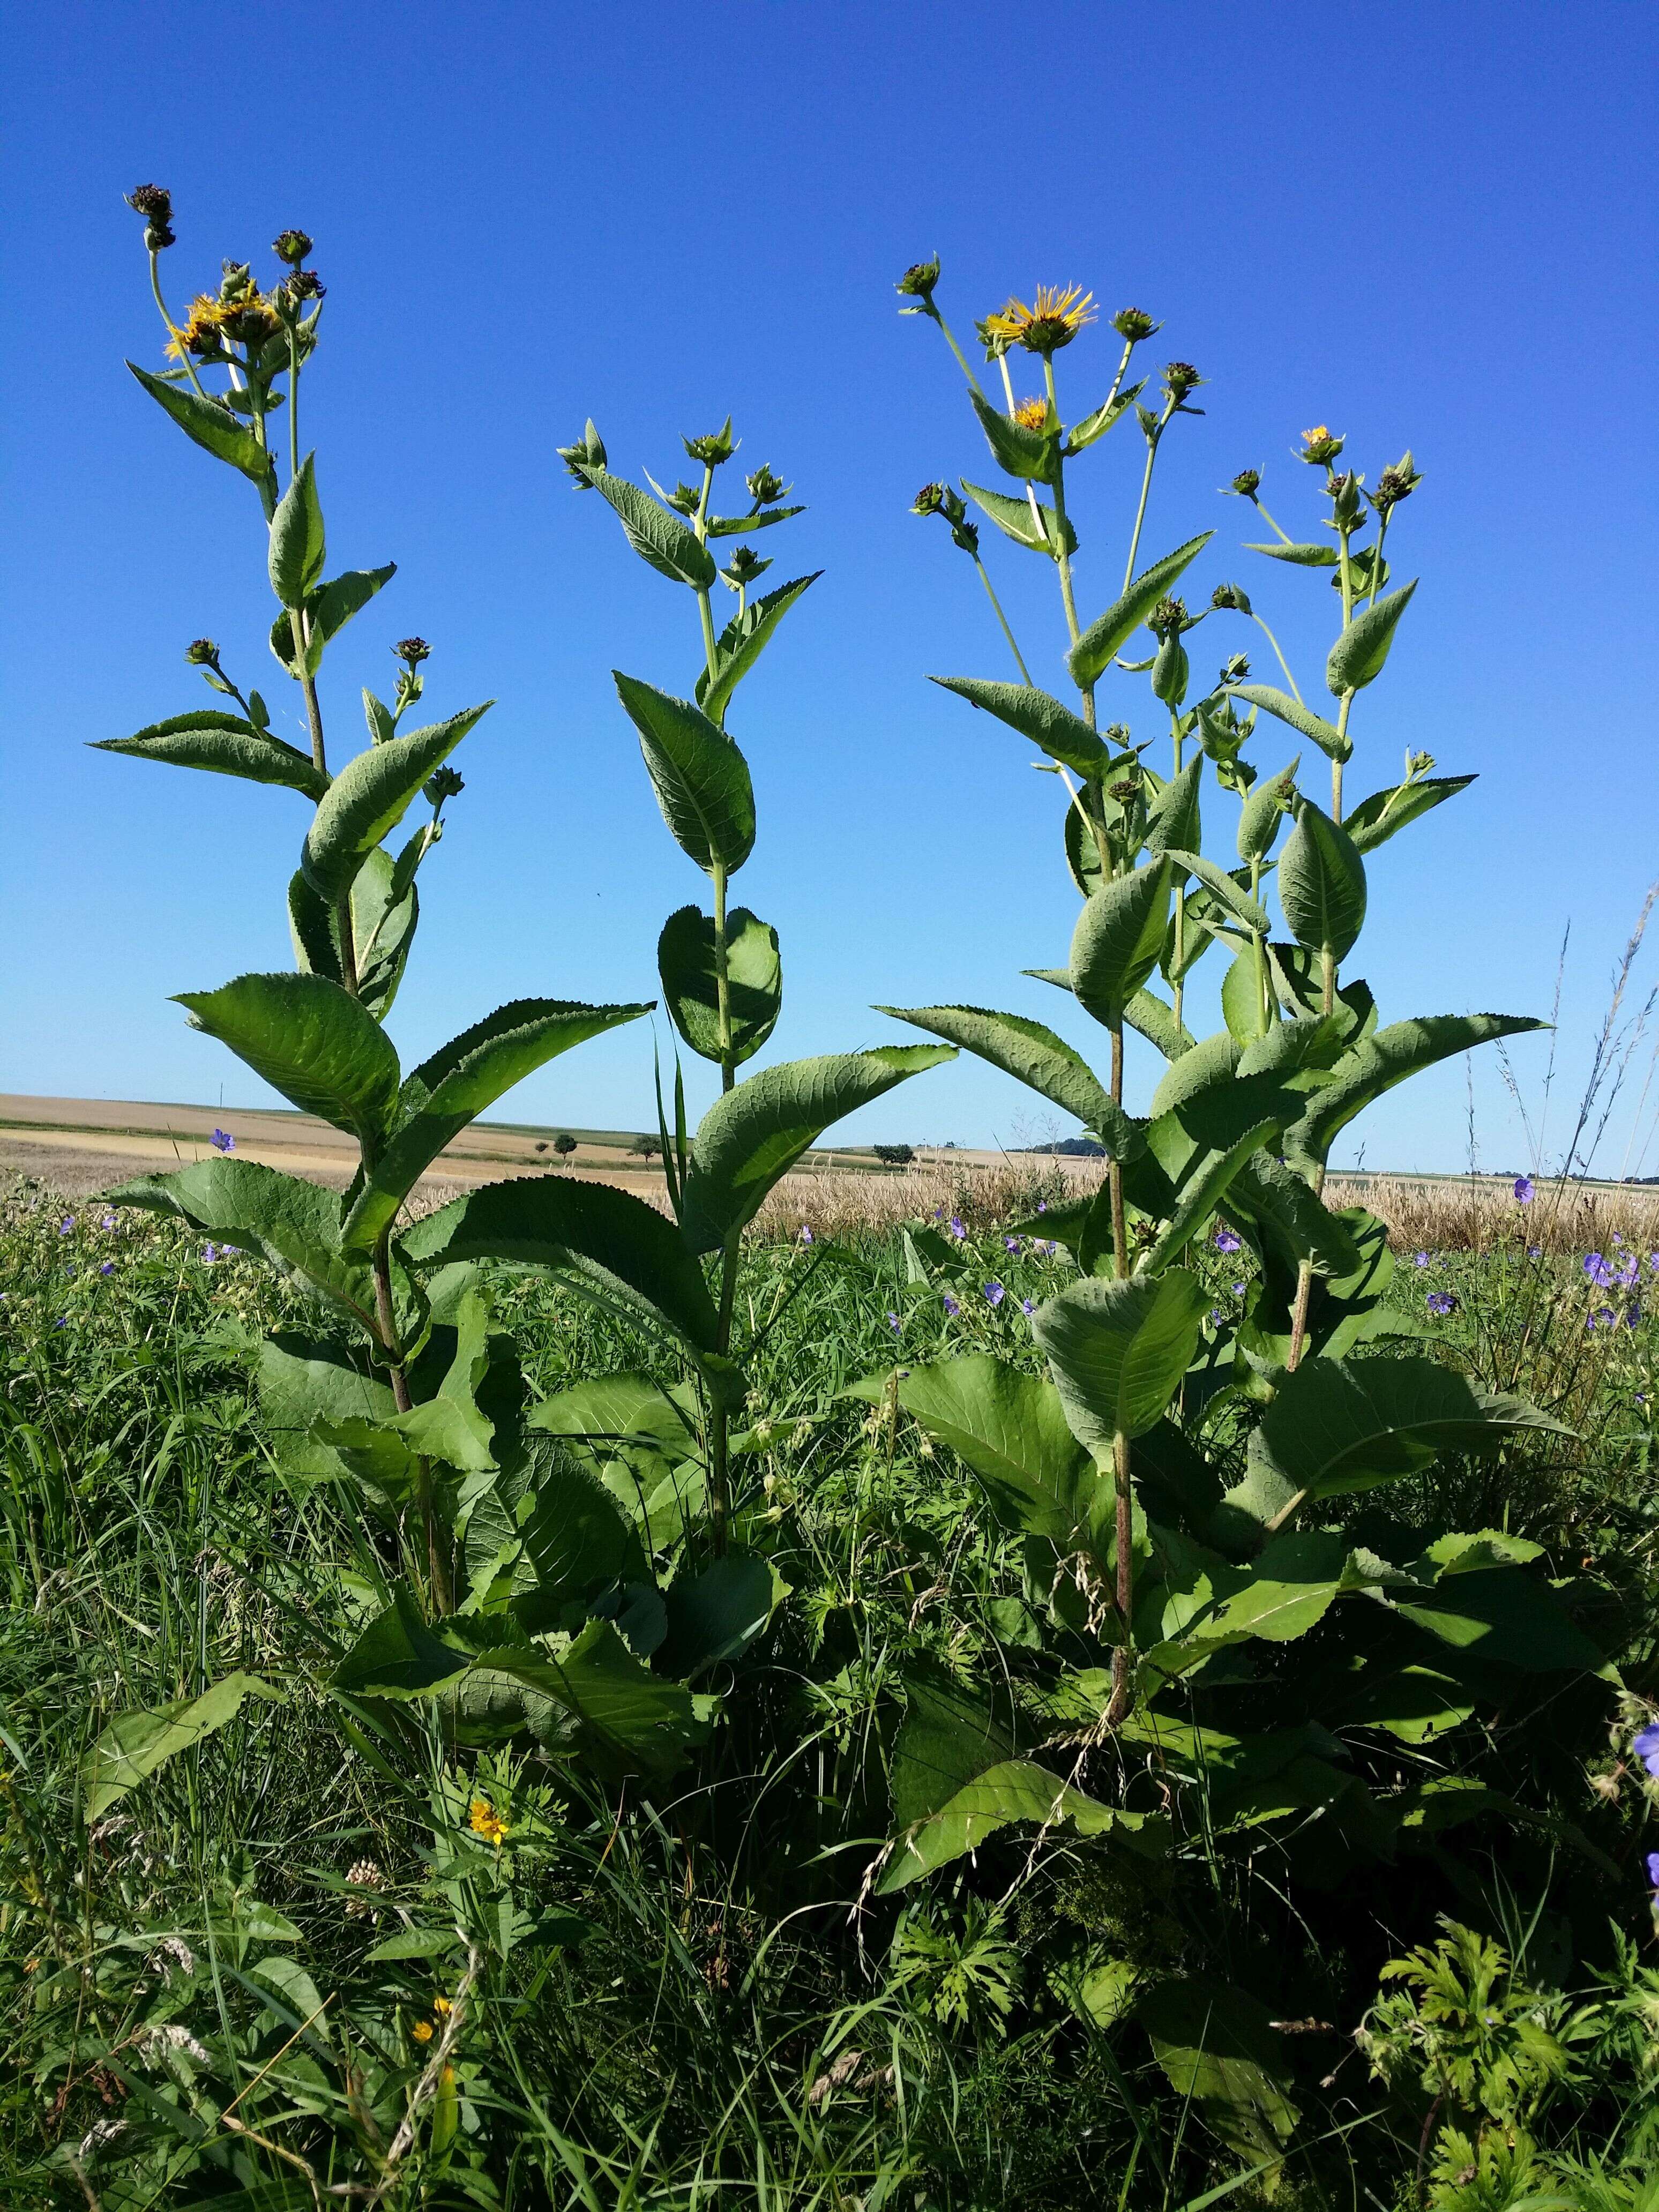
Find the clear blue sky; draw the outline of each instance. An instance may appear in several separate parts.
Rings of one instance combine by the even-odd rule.
[[[293,222],[312,231],[329,299],[307,403],[335,565],[401,564],[396,582],[334,647],[324,672],[336,752],[359,738],[358,685],[391,684],[392,638],[428,636],[430,708],[501,700],[459,758],[469,787],[427,877],[421,942],[392,1027],[406,1062],[508,996],[651,997],[659,921],[702,885],[659,823],[609,670],[688,690],[696,664],[694,602],[635,562],[600,502],[571,489],[553,453],[592,412],[623,472],[675,473],[679,439],[734,414],[746,465],[769,460],[811,511],[759,543],[784,575],[824,568],[732,717],[756,772],[761,840],[735,893],[781,932],[787,1004],[772,1051],[791,1056],[894,1036],[869,1003],[964,1000],[1063,1018],[1065,1003],[1018,970],[1063,960],[1076,901],[1057,860],[1056,791],[1019,740],[927,684],[925,672],[1008,673],[969,565],[907,507],[925,478],[992,471],[938,333],[895,313],[894,278],[933,248],[957,326],[1040,281],[1074,281],[1164,319],[1149,356],[1196,362],[1206,413],[1165,447],[1145,544],[1152,554],[1215,526],[1193,592],[1237,575],[1318,684],[1328,597],[1315,581],[1236,550],[1255,518],[1214,489],[1252,463],[1281,522],[1311,535],[1311,478],[1288,453],[1304,425],[1328,422],[1370,476],[1409,443],[1427,480],[1397,525],[1399,573],[1423,577],[1383,684],[1362,702],[1352,794],[1389,781],[1407,744],[1481,781],[1376,858],[1364,963],[1385,1016],[1486,1007],[1547,1012],[1562,928],[1572,921],[1563,1051],[1577,1068],[1617,951],[1659,861],[1653,752],[1655,12],[1639,4],[1043,6],[945,4],[264,5],[250,15],[180,0],[14,10],[7,40],[7,587],[3,596],[7,995],[0,1089],[250,1105],[264,1095],[167,996],[289,961],[282,900],[307,811],[300,797],[84,750],[204,698],[182,648],[205,632],[294,727],[298,692],[269,659],[262,533],[250,489],[185,444],[119,366],[161,354],[129,188],[154,178],[173,190],[180,243],[162,262],[175,302]],[[640,1024],[555,1063],[502,1109],[530,1120],[637,1127],[649,1118],[650,1036]],[[1025,1093],[969,1060],[921,1079],[854,1126],[860,1135],[1017,1141],[1031,1122]],[[1372,1164],[1458,1166],[1466,1156],[1462,1066],[1395,1095],[1356,1128]],[[1140,449],[1132,424],[1101,447],[1076,488],[1085,616],[1113,596]],[[986,533],[1037,677],[1057,683],[1062,631],[1048,571]],[[1060,358],[1078,407],[1108,381],[1115,341],[1097,330]],[[1477,1091],[1487,1161],[1521,1155],[1494,1061]],[[1157,714],[1137,679],[1109,707],[1150,736]],[[1530,1088],[1545,1054],[1523,1043],[1516,1065]]]

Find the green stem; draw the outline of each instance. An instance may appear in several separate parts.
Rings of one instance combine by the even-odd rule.
[[[1254,966],[1258,1006],[1258,1018],[1261,1033],[1265,1036],[1270,1025],[1265,943],[1263,933],[1258,930],[1253,932]],[[1261,868],[1261,857],[1255,857],[1250,861],[1252,899],[1259,903]]]
[[[1273,633],[1261,616],[1253,611],[1251,617],[1267,636],[1293,696],[1298,704],[1304,703],[1290,667]]]
[[[727,1549],[730,1511],[729,1480],[729,1413],[723,1396],[711,1403],[708,1498],[713,1548],[716,1558],[724,1556]],[[729,1349],[738,1269],[741,1237],[740,1230],[730,1235],[722,1250],[721,1284],[718,1327],[718,1342],[723,1357]]]
[[[197,395],[205,399],[208,396],[199,380],[188,353],[184,348],[181,333],[173,321],[165,303],[159,280],[159,254],[152,249],[149,257],[153,294],[161,315],[172,339],[179,343],[180,359]]]
[[[1075,647],[1081,634],[1076,607],[1070,556],[1066,549],[1068,533],[1064,485],[1064,460],[1056,454],[1054,490],[1055,528],[1055,557],[1070,643]],[[1097,723],[1093,684],[1080,687],[1084,719],[1091,729]],[[1059,412],[1055,383],[1051,356],[1043,356],[1046,395],[1057,418]],[[1105,847],[1101,848],[1103,871],[1105,865]]]
[[[999,599],[993,586],[981,558],[976,552],[973,557],[981,581],[1024,682],[1028,686],[1031,686],[1032,680]]]
[[[1372,553],[1372,585],[1367,603],[1368,607],[1375,605],[1383,572],[1383,548],[1389,525],[1389,515],[1386,510],[1378,519],[1378,535]]]
[[[717,1000],[717,1014],[722,1092],[729,1092],[735,1085],[735,1064],[733,1057],[729,985],[726,928],[726,872],[723,864],[717,860],[712,863],[714,901],[714,959]]]
[[[931,301],[925,302],[923,311],[934,320],[944,334],[972,391],[983,396],[980,384],[943,315]]]
[[[1106,1714],[1108,1726],[1119,1726],[1133,1704],[1133,1685],[1128,1644],[1133,1600],[1133,1515],[1128,1438],[1121,1430],[1114,1436],[1113,1455],[1115,1492],[1115,1597],[1122,1642],[1113,1650],[1112,1688]],[[1115,1157],[1108,1168],[1113,1231],[1115,1274],[1120,1281],[1127,1279],[1129,1270],[1121,1165]],[[1110,1091],[1114,1102],[1121,1106],[1123,1090],[1123,1033],[1121,1021],[1110,1029]]]
[[[1126,565],[1123,588],[1126,592],[1133,578],[1138,548],[1147,507],[1155,461],[1161,439],[1173,412],[1174,402],[1172,398],[1167,403],[1163,416],[1147,439],[1147,453],[1139,498]]]
[[[1277,536],[1281,543],[1288,544],[1293,542],[1266,508],[1258,497],[1252,495],[1252,503]]]
[[[289,331],[289,440],[291,478],[297,478],[299,469],[298,393],[300,374],[296,330],[291,325]]]
[[[1006,402],[1006,408],[1011,419],[1016,413],[1016,403],[1006,353],[999,357],[999,365]],[[1028,477],[1026,483],[1029,507],[1038,538],[1046,543],[1040,506],[1034,484]]]
[[[1334,821],[1340,825],[1342,820],[1344,761],[1334,758],[1332,764],[1332,815]],[[1354,693],[1350,691],[1343,696],[1339,707],[1338,732],[1342,737],[1346,738],[1349,718]]]

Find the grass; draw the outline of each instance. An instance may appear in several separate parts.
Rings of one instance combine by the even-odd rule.
[[[866,1207],[827,1176],[780,1197],[746,1257],[739,1309],[769,1328],[752,1368],[773,1437],[745,1461],[741,1514],[792,1592],[769,1635],[723,1678],[728,1719],[673,1789],[607,1790],[507,1744],[458,1757],[431,1708],[349,1708],[319,1686],[376,1601],[378,1536],[343,1491],[279,1475],[251,1390],[251,1346],[297,1310],[269,1277],[164,1226],[118,1226],[20,1184],[0,1224],[6,1353],[0,1704],[6,1765],[0,1877],[0,2197],[8,2206],[483,2207],[1025,2208],[1405,2204],[1632,2206],[1659,2148],[1659,1984],[1640,1869],[1656,1797],[1625,1749],[1658,1691],[1659,1485],[1651,1446],[1656,1324],[1583,1273],[1583,1235],[1622,1267],[1611,1212],[1492,1207],[1455,1189],[1409,1222],[1395,1297],[1456,1362],[1559,1413],[1577,1437],[1481,1465],[1449,1460],[1389,1498],[1419,1527],[1504,1528],[1540,1541],[1623,1679],[1550,1676],[1536,1700],[1461,1731],[1444,1763],[1511,1808],[1324,1888],[1303,1880],[1273,1826],[1149,1866],[1091,1842],[1002,1838],[896,1899],[872,1898],[865,1878],[892,1827],[887,1790],[902,1670],[923,1660],[973,1683],[1017,1636],[1025,1595],[1018,1545],[997,1534],[966,1472],[903,1421],[842,1394],[893,1360],[975,1346],[1034,1365],[1021,1308],[1070,1267],[1003,1234],[1064,1172],[1017,1163],[988,1175],[942,1168],[854,1180]],[[1565,2069],[1518,2106],[1507,2179],[1462,2172],[1419,2077],[1433,2037],[1385,1966],[1439,1937],[1446,1917],[1501,1948],[1493,2011],[1559,2043]],[[1123,2001],[1141,1976],[1222,1964],[1273,1993],[1301,2118],[1287,2156],[1214,2131]],[[270,1690],[100,1817],[87,1818],[84,1761],[114,1715],[191,1697],[240,1668]],[[533,1275],[503,1273],[495,1299],[535,1389],[660,1361],[620,1328]],[[888,1194],[964,1224],[962,1313],[909,1279]],[[1205,1255],[1218,1312],[1229,1310],[1237,1261]]]

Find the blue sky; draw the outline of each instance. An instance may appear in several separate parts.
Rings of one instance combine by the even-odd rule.
[[[1323,582],[1237,550],[1255,518],[1215,489],[1249,463],[1291,534],[1312,535],[1312,477],[1290,457],[1299,428],[1328,422],[1370,475],[1411,445],[1426,480],[1396,525],[1397,575],[1423,578],[1383,682],[1361,701],[1351,797],[1390,781],[1408,744],[1480,782],[1376,856],[1362,961],[1384,1012],[1548,1011],[1562,931],[1571,923],[1560,1056],[1575,1077],[1656,861],[1652,720],[1655,14],[1638,4],[992,8],[977,4],[307,6],[272,0],[251,20],[178,0],[161,13],[100,3],[15,12],[9,38],[5,674],[5,1090],[256,1104],[268,1095],[167,999],[289,959],[282,898],[307,811],[299,797],[85,750],[202,700],[183,647],[206,632],[294,730],[299,695],[269,659],[263,536],[250,488],[185,445],[119,366],[161,353],[130,187],[154,177],[173,190],[180,243],[162,262],[175,304],[291,222],[312,231],[329,301],[305,404],[336,566],[398,561],[398,579],[331,651],[324,685],[336,753],[360,741],[359,685],[391,686],[390,641],[415,629],[432,641],[428,707],[501,701],[458,759],[469,786],[428,873],[416,962],[391,1024],[406,1063],[508,996],[651,997],[659,925],[702,886],[659,820],[609,670],[688,691],[698,662],[694,602],[635,562],[607,512],[569,487],[553,451],[593,414],[618,470],[673,477],[680,438],[734,416],[744,465],[770,461],[811,512],[757,541],[781,577],[823,568],[731,717],[756,774],[761,838],[733,893],[781,930],[786,1009],[771,1050],[787,1057],[895,1037],[870,1003],[963,1000],[1058,1019],[1083,1044],[1104,1038],[1019,969],[1063,960],[1076,902],[1058,858],[1057,790],[1018,739],[927,684],[927,672],[1009,673],[969,566],[907,507],[926,478],[993,471],[938,333],[895,313],[894,278],[936,248],[957,327],[1039,281],[1073,281],[1163,318],[1148,360],[1190,359],[1208,381],[1160,459],[1144,550],[1218,530],[1190,589],[1237,577],[1316,688],[1330,620]],[[1027,1093],[966,1060],[901,1091],[848,1133],[1014,1143],[1036,1131]],[[637,1127],[650,1117],[650,1036],[638,1024],[553,1064],[502,1109],[526,1119]],[[1468,1156],[1462,1065],[1394,1094],[1350,1133],[1372,1165],[1458,1167]],[[1114,597],[1141,457],[1130,424],[1073,471],[1085,618]],[[1039,680],[1059,684],[1063,632],[1050,572],[988,531],[988,552]],[[1502,1167],[1524,1148],[1494,1060],[1475,1086],[1483,1157]],[[1097,330],[1060,357],[1063,396],[1079,412],[1109,381],[1116,340]],[[1141,678],[1102,703],[1149,737],[1158,715]],[[1245,639],[1218,620],[1197,634],[1199,670]],[[1522,1044],[1516,1076],[1535,1092],[1545,1048]],[[1224,856],[1232,827],[1216,798],[1206,842]],[[1199,1009],[1213,1027],[1214,957]]]

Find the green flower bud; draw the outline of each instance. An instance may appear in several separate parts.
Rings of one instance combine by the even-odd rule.
[[[1113,329],[1129,343],[1138,343],[1151,337],[1161,325],[1149,314],[1139,307],[1131,307],[1121,311],[1111,319]]]
[[[1262,480],[1262,472],[1254,469],[1246,469],[1235,477],[1230,486],[1225,489],[1229,495],[1238,495],[1254,500]]]
[[[1166,597],[1157,603],[1146,618],[1147,627],[1161,639],[1172,635],[1176,636],[1194,626],[1195,618],[1190,616],[1183,600],[1178,598]]]
[[[571,446],[556,449],[578,488],[584,490],[592,488],[586,471],[605,471],[607,465],[605,449],[592,418],[586,422],[582,437]]]
[[[915,264],[908,268],[895,287],[901,295],[915,299],[931,305],[932,295],[940,276],[940,260],[936,253],[930,260]],[[922,310],[911,309],[901,312],[916,313]]]
[[[683,439],[683,445],[689,457],[708,466],[718,466],[730,459],[737,447],[732,434],[732,422],[729,414],[721,429],[715,433],[691,439]]]
[[[1200,386],[1204,380],[1191,363],[1177,361],[1166,364],[1162,373],[1162,381],[1171,399],[1179,406],[1190,391]]]
[[[1409,448],[1400,462],[1384,469],[1379,477],[1375,492],[1367,495],[1379,516],[1386,515],[1395,504],[1409,496],[1423,478],[1415,469]]]
[[[1212,597],[1212,607],[1217,611],[1235,611],[1248,616],[1252,613],[1251,603],[1243,587],[1232,583],[1222,583],[1214,588]]]
[[[219,648],[214,641],[206,638],[200,638],[191,641],[187,647],[185,657],[189,664],[206,666],[216,666],[219,658]]]
[[[701,491],[678,481],[673,491],[664,495],[668,505],[676,511],[688,516],[695,514],[701,502]]]
[[[735,550],[727,568],[720,573],[733,589],[741,589],[751,582],[772,565],[771,560],[760,558],[750,547],[741,545]]]
[[[313,250],[313,242],[308,234],[299,229],[290,228],[281,232],[273,242],[273,251],[291,267],[297,269]]]
[[[447,764],[436,769],[422,787],[425,797],[435,809],[449,799],[458,796],[465,788],[461,775]]]
[[[153,253],[175,244],[175,234],[172,227],[172,204],[170,192],[166,189],[152,183],[138,185],[126,198],[126,204],[146,218],[145,246]]]
[[[1222,685],[1241,683],[1248,679],[1250,672],[1250,665],[1247,655],[1241,653],[1231,656],[1224,665],[1219,673],[1218,681]]]
[[[752,499],[760,506],[773,504],[782,499],[789,489],[771,470],[769,465],[763,464],[752,473],[746,476],[744,481]]]
[[[1361,490],[1359,480],[1352,471],[1331,476],[1328,487],[1333,497],[1333,517],[1339,526],[1351,530],[1361,517]]]
[[[300,269],[294,271],[283,288],[283,291],[295,302],[309,300],[319,300],[325,295],[325,289],[313,270]]]
[[[911,511],[915,514],[926,516],[942,512],[945,496],[945,488],[939,483],[930,483],[924,485],[915,496]]]
[[[426,641],[417,636],[409,636],[397,642],[392,648],[395,656],[407,665],[411,672],[429,656],[431,649]]]

